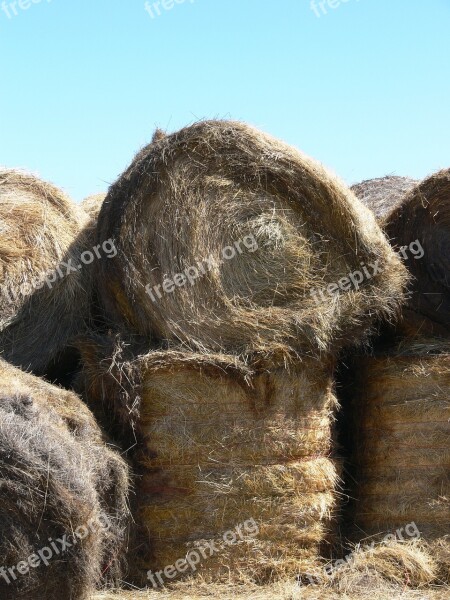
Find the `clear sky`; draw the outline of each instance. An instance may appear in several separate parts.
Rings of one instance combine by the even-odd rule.
[[[323,13],[316,1],[318,17],[307,0],[165,0],[155,9],[149,0],[147,13],[142,0],[8,0],[0,2],[0,165],[27,168],[62,187],[77,200],[105,189],[127,166],[138,149],[149,141],[156,126],[172,131],[201,118],[231,118],[247,121],[313,155],[349,183],[389,173],[421,177],[450,163],[450,0],[325,0]]]

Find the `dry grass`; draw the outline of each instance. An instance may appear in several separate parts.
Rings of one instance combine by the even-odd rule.
[[[50,288],[46,282],[47,274],[54,271],[62,261],[72,260],[74,265],[78,265],[80,253],[88,248],[82,232],[86,222],[86,215],[59,190],[29,174],[10,170],[1,170],[0,178],[0,354],[9,361],[26,369],[31,369],[39,374],[45,373],[48,366],[68,344],[71,338],[82,330],[89,310],[89,295],[88,268],[63,277],[58,276]]]
[[[87,197],[82,201],[81,206],[85,213],[88,214],[92,221],[96,224],[97,222],[98,216],[106,196],[106,193],[98,193]]]
[[[127,424],[133,423],[137,439],[134,463],[140,476],[137,486],[135,516],[139,527],[136,557],[132,552],[133,582],[147,582],[146,570],[157,571],[183,557],[204,540],[220,540],[223,534],[253,518],[259,527],[258,535],[229,547],[223,547],[218,554],[202,562],[201,576],[210,581],[226,580],[268,582],[290,574],[309,571],[318,564],[319,548],[327,538],[337,501],[338,472],[335,463],[329,457],[331,450],[331,423],[337,403],[332,391],[333,361],[306,359],[301,363],[275,368],[272,363],[264,366],[263,361],[247,365],[230,355],[195,354],[179,350],[153,352],[139,356],[127,363],[120,360],[120,349],[101,357],[101,346],[85,342],[82,348],[85,369],[85,387],[89,401],[95,404],[106,404],[106,412],[115,413],[118,421]]]
[[[64,598],[85,599],[102,577],[106,580],[117,581],[121,574],[128,517],[127,501],[128,489],[128,474],[126,465],[119,456],[105,444],[100,430],[89,410],[76,395],[51,385],[32,375],[24,373],[0,360],[0,546],[1,566],[12,567],[67,534],[69,542],[79,527],[88,527],[88,536],[59,555],[55,552],[47,567],[42,563],[14,580],[11,575],[9,586],[4,577],[0,578],[0,597],[4,600],[60,600]],[[91,530],[89,523],[95,524]]]
[[[198,600],[205,598],[216,598],[220,600],[233,600],[237,598],[246,600],[448,600],[450,588],[442,584],[433,584],[439,569],[427,547],[417,541],[407,543],[393,542],[375,545],[371,550],[356,549],[339,565],[334,561],[334,570],[329,577],[324,574],[324,569],[311,574],[310,580],[300,583],[294,578],[286,579],[270,585],[260,586],[248,583],[237,585],[230,582],[221,584],[206,582],[200,578],[172,584],[164,589],[143,591],[123,591],[98,593],[92,600]]]
[[[385,176],[385,177],[366,180],[352,186],[351,189],[358,198],[374,213],[378,220],[381,220],[396,207],[401,203],[405,195],[420,182],[407,177],[391,176]]]
[[[450,537],[450,404],[448,392],[450,388],[450,358],[448,341],[424,340],[405,341],[387,354],[361,358],[355,361],[354,422],[356,479],[354,520],[358,528],[368,534],[393,531],[414,521],[425,541],[440,540],[441,552],[436,549],[443,573],[449,560]]]
[[[162,343],[166,340],[182,343],[196,351],[226,352],[244,356],[255,352],[304,353],[338,352],[342,344],[359,342],[379,317],[391,318],[401,302],[406,273],[395,257],[371,214],[347,188],[315,162],[294,149],[244,124],[224,121],[199,122],[167,137],[159,133],[153,142],[139,153],[131,165],[110,189],[99,218],[98,239],[114,238],[119,254],[114,260],[98,263],[101,301],[106,312],[115,324]],[[380,271],[357,289],[339,292],[328,301],[317,304],[310,292],[336,283],[355,270],[378,260]],[[193,283],[178,287],[154,301],[146,291],[163,283],[165,276],[180,273],[211,257],[209,269]],[[242,253],[229,260],[221,260],[222,249],[240,241]],[[244,239],[255,240],[258,250],[250,251],[242,245]]]
[[[409,308],[447,328],[447,336],[450,325],[450,285],[449,281],[450,257],[450,168],[439,172],[424,180],[410,191],[393,211],[386,215],[382,224],[394,247],[398,249],[416,240],[420,241],[424,251],[424,258],[416,259],[409,252],[406,266],[414,278],[413,282],[412,295],[409,301]]]
[[[366,590],[360,593],[339,592],[318,586],[312,586],[308,588],[299,588],[291,584],[262,587],[241,586],[239,587],[219,585],[201,586],[197,585],[190,588],[168,591],[100,593],[95,595],[91,600],[203,600],[207,598],[214,598],[218,600],[233,600],[237,599],[246,600],[448,600],[449,589],[406,590],[402,587],[397,589],[390,587],[374,589],[370,591]]]

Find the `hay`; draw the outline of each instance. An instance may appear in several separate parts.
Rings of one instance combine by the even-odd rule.
[[[81,206],[84,211],[92,218],[97,218],[102,206],[106,196],[106,193],[97,193],[99,194],[94,194],[87,197],[82,201]]]
[[[200,586],[197,581],[189,586],[177,586],[164,591],[134,592],[118,591],[114,593],[98,594],[92,600],[205,600],[206,598],[220,600],[357,600],[448,600],[449,589],[408,590],[401,586],[393,590],[391,586],[367,589],[359,593],[338,592],[335,590],[316,586],[302,587],[295,585],[290,581],[263,587],[235,585],[206,585]]]
[[[414,282],[409,307],[416,312],[446,327],[450,327],[450,285],[449,281],[450,261],[450,168],[439,172],[421,182],[406,195],[400,205],[387,215],[383,223],[383,227],[396,249],[409,245],[418,239],[425,253],[422,258],[415,258],[411,253],[407,253],[406,267],[414,277]]]
[[[396,541],[374,545],[370,550],[358,547],[339,564],[335,568],[331,575],[331,579],[329,583],[339,591],[352,594],[366,592],[373,594],[376,590],[390,587],[392,592],[401,587],[406,588],[422,588],[431,584],[436,580],[438,570],[435,562],[426,548],[415,542],[408,542],[402,543]]]
[[[123,348],[99,360],[100,350],[86,344],[83,353],[87,395],[93,403],[107,402],[107,411],[117,414],[119,420],[135,423],[136,444],[133,464],[139,475],[136,496],[135,518],[140,527],[136,549],[129,562],[135,567],[132,582],[151,585],[146,573],[151,570],[155,573],[183,558],[206,540],[215,541],[219,550],[212,556],[207,556],[197,568],[203,578],[211,581],[230,580],[262,583],[306,571],[318,563],[320,546],[326,541],[337,504],[337,463],[330,459],[332,415],[337,406],[332,390],[332,361],[309,360],[276,369],[272,363],[266,368],[262,362],[250,366],[229,355],[205,355],[173,350],[152,352],[127,363],[121,362]],[[257,523],[259,533],[229,546],[221,539],[223,534],[251,519]]]
[[[358,547],[342,561],[331,563],[317,573],[317,580],[312,579],[310,584],[287,579],[265,586],[206,583],[199,578],[168,585],[165,590],[142,592],[126,592],[118,589],[115,593],[96,595],[94,600],[200,600],[206,598],[215,598],[219,600],[229,600],[239,598],[243,600],[369,600],[448,600],[449,587],[429,585],[436,577],[436,564],[426,548],[417,543],[405,543],[391,542],[387,544],[378,544],[369,550]],[[328,574],[323,577],[326,568]],[[323,581],[319,583],[321,576]]]
[[[294,149],[244,124],[222,121],[199,122],[170,136],[157,135],[155,141],[139,153],[131,165],[111,188],[99,216],[98,239],[114,238],[119,254],[114,260],[98,263],[99,294],[105,311],[117,328],[124,327],[161,343],[165,340],[182,343],[196,351],[224,352],[245,355],[256,352],[306,353],[337,352],[342,344],[358,342],[379,317],[392,317],[401,302],[406,273],[393,254],[371,214],[346,188],[319,165]],[[339,290],[337,283],[351,273],[378,260],[379,272],[355,289]],[[336,292],[318,304],[312,293],[333,284]],[[168,279],[193,269],[199,274],[191,284],[180,276],[171,284]]]
[[[81,206],[85,213],[89,215],[92,223],[97,223],[99,213],[106,196],[106,193],[98,193],[87,197],[82,201]]]
[[[410,309],[404,308],[400,318],[393,326],[389,326],[389,331],[391,331],[391,340],[390,345],[396,345],[396,343],[402,343],[405,341],[409,344],[420,343],[424,339],[433,339],[442,341],[448,339],[449,331],[448,327]],[[394,343],[392,340],[392,335],[394,335]]]
[[[366,180],[352,186],[351,189],[356,196],[373,212],[378,220],[381,220],[402,202],[405,195],[420,182],[409,177],[391,176],[384,177]]]
[[[72,266],[78,266],[80,253],[89,247],[82,231],[86,221],[84,213],[56,188],[31,175],[11,170],[1,170],[0,175],[0,355],[10,362],[25,369],[31,369],[38,374],[44,374],[50,365],[67,346],[73,336],[82,330],[89,311],[89,295],[88,268],[66,274],[66,267],[62,267],[62,277],[57,274],[56,280],[50,284],[46,282],[46,276],[64,262],[72,261]]]
[[[31,375],[24,373],[0,360],[0,568],[0,595],[3,600],[59,600],[63,598],[87,599],[97,583],[117,582],[121,574],[128,516],[127,502],[128,484],[127,467],[120,457],[104,443],[101,432],[88,409],[75,394],[55,387]],[[25,564],[35,554],[42,560],[32,559],[33,565]]]
[[[355,359],[354,372],[356,379],[353,403],[356,475],[354,522],[358,530],[367,534],[390,533],[414,521],[426,542],[440,541],[442,547],[450,548],[444,537],[450,535],[450,345],[438,339],[411,342],[406,339],[401,346],[387,354]]]

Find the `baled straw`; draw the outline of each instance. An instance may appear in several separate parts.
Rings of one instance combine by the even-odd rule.
[[[130,562],[136,567],[135,582],[151,584],[146,571],[157,572],[181,559],[207,542],[216,541],[217,552],[203,560],[196,570],[205,579],[266,582],[306,571],[318,563],[320,545],[326,541],[337,504],[337,465],[330,459],[332,415],[337,405],[332,390],[332,362],[309,359],[289,367],[265,368],[262,362],[251,367],[228,355],[203,355],[177,350],[153,352],[138,357],[130,363],[120,363],[115,355],[99,361],[95,349],[86,345],[83,351],[87,394],[92,402],[110,402],[109,409],[126,422],[134,412],[136,443],[134,464],[139,473],[135,514],[140,528],[136,554]],[[258,525],[257,535],[245,535],[230,545],[224,542],[222,535],[251,520]]]
[[[419,181],[408,177],[392,176],[385,176],[383,177],[366,180],[352,186],[351,189],[356,196],[375,214],[377,220],[381,220],[403,201],[404,196],[417,185]]]
[[[126,465],[116,452],[108,448],[96,423],[88,409],[75,394],[53,386],[0,360],[0,501],[2,509],[0,516],[0,570],[0,595],[3,600],[59,600],[63,598],[87,599],[97,584],[118,581],[122,571],[128,516],[127,500],[128,490],[128,473]]]
[[[242,356],[255,351],[290,353],[338,351],[342,344],[358,342],[379,317],[392,317],[401,302],[406,272],[393,254],[372,215],[348,189],[316,163],[293,148],[246,125],[224,121],[201,122],[166,137],[160,135],[137,155],[132,164],[110,189],[99,218],[98,239],[114,238],[119,252],[114,260],[98,263],[101,301],[108,317],[116,324],[152,339],[178,341],[197,351],[227,352]],[[337,282],[365,266],[369,271],[362,284],[341,289]],[[321,303],[314,294],[332,285],[334,292]],[[374,275],[370,266],[376,263],[378,267]]]
[[[420,183],[407,194],[399,206],[386,216],[383,226],[395,249],[406,248],[407,259],[405,264],[413,277],[412,297],[409,302],[409,307],[416,312],[446,327],[450,327],[450,285],[449,281],[450,263],[450,169],[445,169],[431,176]],[[414,256],[407,248],[417,240],[423,249],[423,257]]]
[[[87,197],[81,202],[81,207],[92,219],[96,221],[101,208],[106,196],[106,193],[97,193],[99,194],[94,194]]]
[[[80,253],[89,248],[83,229],[87,221],[86,215],[57,188],[28,174],[12,170],[2,170],[0,174],[0,355],[10,362],[40,374],[45,373],[49,365],[70,343],[71,338],[83,329],[89,310],[89,276],[87,267],[73,270],[67,275],[68,268],[61,263],[70,263],[73,268],[80,264]]]
[[[357,380],[354,399],[354,421],[356,480],[354,521],[358,530],[368,534],[389,533],[414,521],[424,541],[431,542],[438,540],[442,548],[449,547],[445,540],[450,534],[450,400],[448,391],[450,387],[450,366],[449,345],[441,340],[422,340],[422,343],[405,341],[399,348],[386,354],[356,359]]]

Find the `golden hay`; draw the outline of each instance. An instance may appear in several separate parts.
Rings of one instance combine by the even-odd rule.
[[[373,212],[378,219],[382,219],[396,207],[401,203],[407,192],[408,192],[420,182],[409,177],[391,176],[385,176],[385,177],[366,180],[352,186],[351,189],[356,196]]]
[[[93,231],[92,238],[94,241],[96,237],[96,231],[97,227],[98,217],[106,196],[106,193],[99,193],[87,197],[82,201],[81,206],[82,210],[90,217],[89,228]]]
[[[120,456],[106,445],[99,428],[89,410],[75,394],[53,386],[0,360],[0,597],[4,600],[60,600],[64,598],[86,599],[99,582],[118,582],[122,571],[128,521],[128,470]]]
[[[133,592],[120,591],[95,595],[92,600],[203,600],[208,597],[218,600],[353,600],[448,600],[449,589],[405,590],[404,585],[394,590],[390,587],[382,587],[357,593],[337,592],[331,589],[319,587],[302,588],[294,585],[290,582],[263,587],[222,585],[206,585],[201,587],[197,584],[186,587],[171,589],[165,591]]]
[[[329,457],[331,450],[331,422],[336,403],[332,390],[332,361],[308,359],[288,367],[265,367],[262,362],[251,367],[228,355],[205,355],[173,350],[152,352],[127,363],[118,361],[119,351],[99,361],[99,348],[85,343],[83,350],[87,396],[92,403],[107,402],[107,412],[116,412],[120,420],[135,422],[136,443],[134,463],[140,475],[137,487],[135,517],[140,527],[136,552],[131,561],[135,568],[134,579],[137,583],[151,585],[146,570],[157,572],[181,559],[207,540],[217,542],[217,552],[202,559],[197,568],[205,579],[265,582],[306,571],[318,563],[320,545],[326,540],[333,512],[336,508],[338,475],[336,465]],[[258,533],[228,546],[222,538],[223,534],[253,519],[257,523]]]
[[[370,594],[374,593],[377,589],[389,586],[393,592],[400,587],[422,588],[431,584],[436,580],[438,569],[436,564],[426,547],[421,546],[418,541],[402,543],[395,541],[378,544],[369,549],[358,547],[337,565],[331,574],[329,583],[338,590],[353,594],[366,591]]]
[[[408,305],[411,309],[448,328],[450,327],[450,285],[449,281],[450,263],[450,168],[439,172],[426,179],[410,191],[404,198],[400,205],[385,217],[383,227],[394,245],[397,249],[419,239],[424,251],[423,258],[417,259],[409,253],[406,263],[407,268],[414,277],[413,293]]]
[[[88,269],[77,270],[66,275],[66,266],[61,268],[62,277],[55,269],[63,262],[78,266],[80,253],[87,249],[83,229],[87,219],[85,214],[58,189],[28,174],[11,170],[1,170],[0,175],[0,355],[12,363],[40,374],[45,373],[50,362],[58,357],[73,337],[82,330],[89,310],[89,298]]]
[[[96,221],[107,193],[97,193],[99,194],[94,194],[87,197],[82,201],[81,206],[85,213],[87,213],[92,219]]]
[[[354,416],[353,434],[355,439],[354,459],[356,463],[356,479],[354,523],[359,530],[369,534],[391,532],[412,522],[416,524],[424,540],[429,541],[440,540],[442,555],[450,542],[444,539],[450,534],[450,345],[441,339],[416,341],[405,340],[394,352],[355,359],[354,372],[356,379],[353,404]]]
[[[98,239],[114,238],[119,250],[115,260],[98,262],[99,295],[107,315],[114,322],[148,338],[181,342],[194,351],[227,352],[242,356],[256,351],[294,353],[337,352],[344,343],[357,343],[379,317],[392,317],[401,302],[406,273],[386,241],[372,215],[349,190],[315,162],[293,148],[246,125],[224,121],[203,121],[166,137],[160,135],[137,155],[132,164],[111,188],[99,216]],[[359,286],[341,290],[337,284],[350,273],[376,263],[380,269]],[[316,300],[313,293],[332,285],[334,293],[321,302]]]
[[[185,581],[169,584],[165,590],[142,592],[128,592],[121,590],[96,595],[93,600],[200,600],[206,598],[214,598],[218,600],[234,600],[238,597],[242,600],[369,600],[448,600],[450,588],[445,586],[429,586],[436,576],[436,566],[426,548],[417,543],[391,543],[377,545],[368,551],[358,547],[340,563],[334,563],[326,567],[334,567],[321,583],[305,584],[289,578],[267,586],[207,583],[199,577]]]

